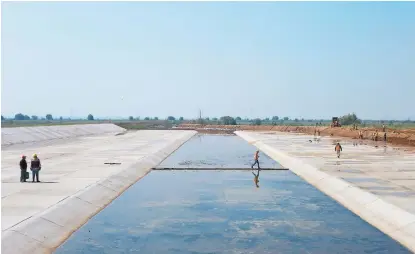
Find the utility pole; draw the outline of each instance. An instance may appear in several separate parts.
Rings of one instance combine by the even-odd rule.
[[[202,112],[200,108],[199,111],[199,123],[202,124],[203,124],[202,116]]]

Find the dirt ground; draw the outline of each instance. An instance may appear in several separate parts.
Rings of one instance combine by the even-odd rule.
[[[178,127],[181,129],[191,129],[206,133],[218,133],[222,132],[227,133],[238,130],[261,131],[270,131],[293,132],[309,134],[313,135],[315,131],[320,131],[320,136],[332,136],[345,137],[354,139],[358,139],[359,130],[363,132],[363,139],[370,140],[373,133],[378,130],[379,140],[383,140],[384,133],[381,128],[360,128],[357,130],[353,130],[349,127],[334,127],[334,128],[327,126],[283,126],[261,125],[257,126],[247,125],[211,125],[189,124],[183,124]],[[415,147],[415,128],[407,129],[398,129],[400,130],[386,128],[387,138],[387,143],[395,145],[399,145]]]

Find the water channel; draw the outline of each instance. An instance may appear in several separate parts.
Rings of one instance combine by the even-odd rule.
[[[259,188],[254,185],[252,172],[228,170],[214,171],[172,171],[153,171],[134,185],[71,236],[55,253],[248,253],[411,253],[398,243],[364,221],[354,214],[289,171],[260,171]],[[161,164],[169,167],[186,165],[190,168],[205,167],[249,167],[256,149],[237,136],[223,136],[205,135],[195,137],[190,140]],[[264,154],[260,154],[263,167],[282,167]]]

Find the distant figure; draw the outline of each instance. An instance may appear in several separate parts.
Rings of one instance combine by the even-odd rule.
[[[258,171],[259,169],[260,171],[259,158],[259,151],[258,149],[255,153],[254,158],[254,165],[253,163],[251,167],[253,170],[253,167],[257,164]]]
[[[384,132],[386,132],[386,127],[383,123],[382,130]]]
[[[335,147],[335,150],[337,154],[337,157],[340,158],[340,153],[342,150],[342,145],[341,147],[340,143],[337,143]]]
[[[21,172],[20,177],[20,182],[26,182],[26,178],[27,168],[26,156],[24,155],[21,156],[20,164],[20,168]]]
[[[41,163],[38,157],[37,158],[37,154],[35,154],[34,153],[33,158],[31,161],[31,166],[30,168],[32,172],[32,182],[35,182],[35,178],[36,178],[36,182],[40,182],[39,179],[39,172],[41,169]]]
[[[387,140],[387,134],[388,133],[384,132],[384,142],[388,141]]]
[[[254,182],[257,188],[259,188],[259,184],[258,186],[259,180],[259,169],[256,175],[253,171],[252,173],[254,176]]]

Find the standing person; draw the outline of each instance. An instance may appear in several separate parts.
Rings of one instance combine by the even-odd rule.
[[[337,143],[335,147],[335,150],[337,154],[337,157],[340,158],[340,153],[342,150],[342,145],[341,147],[340,143]]]
[[[35,176],[36,178],[36,182],[40,182],[39,179],[39,172],[41,169],[41,163],[38,157],[37,158],[37,154],[35,154],[34,153],[33,158],[31,161],[31,166],[30,168],[32,172],[32,182],[35,182]]]
[[[251,168],[252,168],[257,164],[258,171],[259,169],[260,171],[259,158],[259,150],[257,150],[254,156],[254,164],[252,164]]]
[[[388,133],[384,132],[384,141],[387,142],[387,134]]]
[[[21,173],[20,176],[20,182],[26,182],[26,178],[27,168],[26,156],[24,155],[21,156],[20,164],[19,162],[20,166]]]

